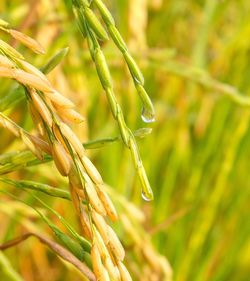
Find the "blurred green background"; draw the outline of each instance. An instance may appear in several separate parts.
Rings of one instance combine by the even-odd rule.
[[[129,153],[121,143],[115,143],[89,153],[107,183],[141,208],[146,216],[144,227],[151,236],[156,250],[168,258],[173,270],[173,279],[179,281],[247,281],[250,277],[250,227],[249,212],[250,174],[249,170],[250,150],[250,105],[248,97],[250,93],[250,0],[167,0],[121,0],[115,1],[105,0],[116,20],[117,26],[145,75],[146,88],[154,103],[156,112],[156,123],[144,125],[141,119],[141,106],[129,74],[121,56],[111,41],[101,45],[107,57],[115,85],[116,95],[121,104],[129,127],[133,130],[143,127],[153,128],[152,134],[137,142],[155,195],[155,201],[148,203],[141,200],[140,187]],[[36,38],[48,50],[45,56],[37,56],[14,42],[15,46],[24,53],[27,60],[40,67],[59,49],[69,46],[69,53],[61,65],[51,73],[50,78],[57,88],[77,103],[77,108],[86,118],[85,124],[76,130],[83,141],[118,135],[118,129],[112,117],[85,42],[81,36],[71,12],[69,0],[43,0],[37,1],[1,0],[0,5],[0,15],[15,28]],[[53,167],[42,167],[38,171],[32,168],[16,173],[16,177],[43,181],[48,180],[55,184],[60,177],[48,173]],[[23,103],[16,106],[9,115],[25,128],[31,128],[31,122]],[[0,152],[12,150],[16,145],[12,137],[1,129]],[[1,239],[11,238],[11,222],[5,222],[0,230]],[[4,96],[9,89],[9,82],[2,80],[0,95]],[[25,280],[41,280],[27,273]],[[11,250],[8,255],[10,259],[19,250]],[[53,280],[76,280],[61,277]],[[50,201],[59,208],[59,201]],[[32,266],[28,265],[26,271],[31,271]],[[65,206],[65,215],[70,220]],[[26,253],[31,250],[25,248]]]

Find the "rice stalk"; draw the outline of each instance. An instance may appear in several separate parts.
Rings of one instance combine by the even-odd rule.
[[[125,122],[122,110],[115,97],[111,75],[103,52],[101,49],[96,32],[92,27],[88,20],[88,18],[84,17],[84,12],[88,7],[87,1],[79,2],[81,1],[74,1],[73,4],[77,14],[81,14],[84,21],[84,35],[86,35],[91,56],[95,64],[99,79],[106,94],[111,110],[112,114],[118,125],[123,142],[131,151],[133,161],[142,186],[142,195],[144,199],[148,201],[153,199],[153,193],[151,188],[143,165],[140,156],[133,133],[131,131],[127,126]],[[151,102],[143,88],[144,80],[142,75],[137,65],[131,56],[127,51],[125,45],[122,50],[126,61],[127,61],[131,74],[134,78],[135,84],[144,102],[148,102],[144,108],[147,112],[148,107],[153,108]],[[110,15],[102,2],[95,2],[98,6],[100,11],[103,15],[103,20],[108,22],[108,29],[110,26],[114,30],[113,20],[110,19]],[[79,26],[83,22],[78,22]],[[115,34],[112,32],[111,36]]]
[[[98,9],[106,26],[113,41],[122,54],[127,65],[133,80],[136,89],[138,93],[141,100],[143,106],[142,113],[142,120],[145,122],[153,122],[155,117],[154,109],[151,101],[143,86],[144,86],[144,77],[132,56],[131,56],[125,43],[120,33],[116,27],[115,22],[112,16],[105,5],[102,0],[94,0],[93,2]],[[133,7],[137,10],[135,6],[133,2]],[[144,89],[141,92],[140,89],[142,88]],[[141,10],[141,6],[140,8],[139,10]]]
[[[11,64],[3,67],[2,68],[1,76],[13,79],[25,86],[27,100],[33,113],[34,123],[43,133],[40,138],[34,137],[28,134],[21,128],[1,113],[0,117],[1,125],[12,132],[16,136],[21,138],[30,151],[34,153],[38,159],[42,160],[42,152],[47,152],[51,155],[58,170],[62,176],[68,177],[72,201],[82,226],[82,230],[84,234],[90,241],[92,245],[92,260],[96,277],[105,279],[109,278],[108,272],[103,265],[105,260],[102,260],[97,263],[98,250],[95,245],[97,237],[94,231],[94,222],[92,218],[93,209],[103,217],[107,214],[113,220],[117,220],[117,215],[112,202],[106,193],[103,189],[103,181],[101,176],[92,163],[87,157],[84,147],[74,132],[60,117],[62,108],[66,108],[75,106],[56,91],[44,74],[22,59],[16,57],[11,60],[17,65],[13,69]],[[116,262],[124,259],[125,253],[121,244],[114,231],[109,226],[108,230],[109,234],[113,239],[105,245],[107,254]],[[81,252],[71,240],[60,231],[45,217],[40,213],[39,214],[53,230],[64,246],[69,247],[75,256],[79,259],[83,257]],[[19,34],[15,33],[22,42],[27,44],[32,42],[36,46],[34,42]],[[102,264],[102,270],[98,272],[96,264]],[[74,123],[78,123],[78,118],[70,118]],[[5,51],[5,55],[11,58],[10,54]],[[85,205],[82,204],[82,199],[85,199]],[[39,189],[46,191],[44,187]],[[8,50],[8,46],[4,49]]]

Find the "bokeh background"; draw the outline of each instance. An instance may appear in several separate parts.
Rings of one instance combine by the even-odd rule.
[[[115,1],[105,0],[116,20],[117,26],[145,75],[146,88],[154,103],[156,112],[156,123],[144,124],[141,119],[141,106],[128,71],[119,53],[111,41],[102,45],[112,73],[117,97],[122,106],[128,125],[133,130],[143,127],[153,128],[152,133],[138,142],[144,164],[155,195],[154,202],[144,202],[141,198],[140,185],[129,153],[120,141],[101,148],[88,152],[105,180],[118,193],[139,207],[146,218],[142,224],[157,251],[168,259],[173,271],[173,280],[182,281],[248,281],[250,274],[250,228],[249,213],[250,173],[249,169],[250,153],[250,96],[250,4],[249,0],[121,0]],[[48,50],[44,56],[36,55],[1,33],[1,38],[5,38],[24,54],[27,60],[40,68],[57,50],[69,46],[69,52],[65,59],[49,76],[56,88],[77,103],[77,108],[86,118],[86,122],[75,129],[83,141],[115,136],[119,133],[110,111],[88,51],[87,45],[79,31],[71,11],[69,0],[26,0],[0,0],[0,15],[17,29],[37,39]],[[37,241],[31,240],[3,253],[24,280],[81,280],[73,272],[68,270]],[[21,233],[24,225],[28,224],[46,230],[40,221],[29,221],[25,216],[32,216],[25,207],[17,203],[7,204],[1,194],[0,207],[0,240],[5,241]],[[12,173],[11,177],[46,182],[58,187],[67,187],[52,164],[45,164],[38,167],[26,168]],[[24,101],[18,102],[8,111],[8,115],[26,129],[32,130],[32,123]],[[66,217],[72,224],[76,224],[74,214],[70,204],[46,197],[47,203]],[[21,145],[12,135],[1,129],[0,153],[14,150]],[[11,89],[11,82],[1,79],[0,98],[4,97]],[[33,199],[21,191],[15,191],[17,195],[31,203]],[[126,245],[127,239],[117,224],[117,229]],[[133,280],[147,280],[141,266],[141,276]],[[8,280],[3,271],[0,266],[1,280]]]

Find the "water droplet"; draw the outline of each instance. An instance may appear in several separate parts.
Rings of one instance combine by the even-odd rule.
[[[155,121],[155,115],[153,111],[148,109],[149,108],[143,107],[141,115],[141,117],[143,121],[143,122],[147,123],[151,123]]]
[[[135,79],[136,84],[142,85],[142,81],[141,81],[135,76],[133,76],[134,81]],[[144,83],[144,80],[143,81]]]
[[[134,135],[140,138],[143,138],[148,135],[151,134],[151,133],[153,129],[151,128],[140,128],[134,132]]]
[[[142,190],[141,195],[144,201],[149,202],[153,200],[153,194],[147,194],[143,191]]]

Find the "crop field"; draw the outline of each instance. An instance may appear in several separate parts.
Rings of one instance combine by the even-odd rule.
[[[0,0],[0,269],[0,281],[132,281],[250,281],[250,58],[250,1],[245,0],[46,0]]]

